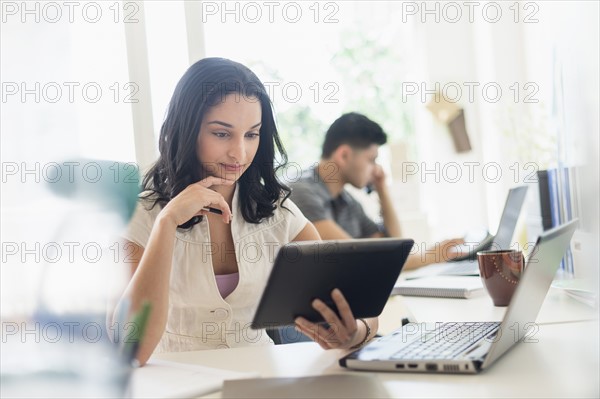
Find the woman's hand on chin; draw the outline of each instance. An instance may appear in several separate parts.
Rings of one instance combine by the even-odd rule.
[[[171,220],[178,226],[187,222],[195,216],[205,215],[209,212],[208,208],[216,209],[221,211],[224,223],[230,223],[232,216],[231,209],[221,194],[210,188],[217,185],[226,186],[230,186],[236,183],[234,181],[212,176],[210,176],[195,183],[191,184],[182,191],[176,196],[165,206],[161,212],[161,217],[167,218]]]

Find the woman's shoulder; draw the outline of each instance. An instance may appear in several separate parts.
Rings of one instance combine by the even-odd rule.
[[[147,244],[153,224],[161,208],[159,204],[155,202],[156,196],[154,199],[150,197],[146,196],[142,193],[138,197],[137,203],[134,211],[128,223],[123,236],[127,240],[133,242],[143,247]]]
[[[275,207],[271,215],[262,219],[259,223],[247,223],[237,224],[239,229],[238,236],[242,240],[246,239],[257,240],[259,236],[260,238],[283,243],[288,242],[296,235],[298,230],[306,224],[306,219],[296,205],[288,198],[281,197],[273,204]]]
[[[296,204],[288,197],[283,196],[275,203],[276,207],[274,211],[273,219],[277,222],[289,222],[293,220],[301,219],[305,218],[303,214]]]
[[[297,205],[295,204],[289,196],[284,196],[282,195],[276,203],[276,209],[280,212],[285,215],[285,214],[294,213],[294,211],[298,209]]]
[[[160,203],[157,201],[158,197],[156,194],[149,192],[143,192],[139,194],[136,207],[133,218],[154,220],[160,212],[162,208]]]

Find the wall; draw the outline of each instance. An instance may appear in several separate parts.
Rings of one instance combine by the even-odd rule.
[[[585,227],[584,231],[597,232],[598,210],[591,199],[598,198],[598,4],[594,2],[501,2],[502,16],[496,23],[490,8],[486,18],[481,11],[482,3],[473,14],[473,22],[469,21],[463,7],[463,18],[455,24],[440,10],[440,19],[436,21],[433,14],[417,13],[417,38],[422,53],[419,59],[421,64],[414,82],[425,82],[428,89],[454,82],[463,87],[462,96],[457,103],[465,109],[468,130],[473,150],[468,153],[456,154],[446,127],[436,121],[424,107],[434,96],[428,93],[417,108],[417,162],[424,162],[428,170],[434,170],[437,163],[441,165],[441,180],[437,182],[433,173],[420,175],[419,193],[421,210],[426,214],[432,238],[440,238],[461,234],[468,226],[489,225],[494,232],[509,187],[522,184],[532,184],[535,171],[546,168],[560,161],[587,164],[582,195],[586,214],[597,223]],[[564,125],[561,130],[552,116],[552,101],[556,86],[555,71],[562,67],[564,95]],[[453,162],[463,165],[463,175],[468,173],[467,162],[474,162],[480,166],[473,182],[460,181],[452,184],[449,178],[444,179],[443,167]],[[491,90],[486,94],[480,89],[487,84],[502,88],[502,94],[495,99]],[[479,83],[472,101],[468,98],[465,82]],[[529,196],[525,211],[530,213],[535,205],[535,197]],[[499,168],[502,176],[496,181],[495,172]],[[488,173],[482,174],[486,165]],[[433,2],[428,9],[434,10]]]

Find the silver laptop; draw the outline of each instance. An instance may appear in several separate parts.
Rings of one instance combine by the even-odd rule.
[[[447,262],[432,264],[421,268],[415,271],[403,274],[407,280],[435,275],[479,275],[479,270],[476,255],[477,252],[487,249],[510,249],[512,240],[519,216],[521,212],[526,196],[527,190],[527,186],[519,186],[509,190],[496,235],[490,235],[477,242],[469,241],[469,239],[465,239],[464,251],[469,253],[464,256]]]
[[[359,370],[410,372],[448,373],[477,373],[488,368],[515,344],[525,337],[528,330],[532,328],[547,293],[577,225],[577,219],[559,227],[544,232],[538,239],[502,322],[410,323],[350,354],[339,361],[341,366]],[[519,326],[518,330],[518,339],[515,339],[515,326]]]

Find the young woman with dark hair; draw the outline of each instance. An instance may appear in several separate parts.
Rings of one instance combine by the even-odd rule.
[[[275,125],[271,103],[264,86],[252,71],[238,63],[223,58],[206,58],[192,65],[177,84],[160,135],[160,156],[143,181],[144,191],[125,235],[132,256],[133,274],[123,297],[128,298],[133,313],[146,301],[152,303],[152,311],[144,339],[138,353],[138,361],[143,365],[154,351],[184,351],[271,343],[265,331],[250,330],[250,324],[273,264],[275,253],[280,246],[293,241],[320,240],[318,232],[288,197],[290,190],[276,179],[276,169],[285,165],[286,156]],[[322,302],[317,299],[313,305],[329,324],[328,329],[299,317],[295,327],[325,348],[348,348],[365,341],[377,331],[377,319],[356,321],[341,292],[335,289],[331,296],[340,312],[341,319]],[[284,163],[275,166],[276,150]]]

